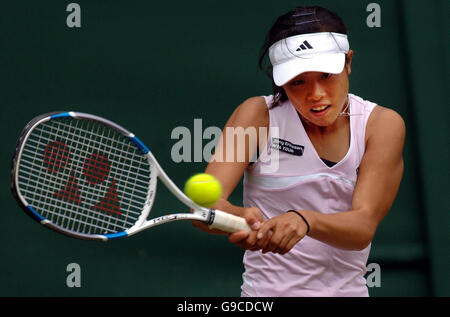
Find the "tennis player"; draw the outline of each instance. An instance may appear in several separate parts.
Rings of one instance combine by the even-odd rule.
[[[247,129],[253,127],[260,131],[268,130],[268,135],[258,134],[258,144],[245,143],[246,158],[244,162],[236,160],[222,162],[212,159],[205,171],[214,175],[223,183],[223,196],[214,207],[244,217],[254,230],[250,232],[238,232],[229,235],[229,241],[245,249],[242,296],[369,296],[364,277],[372,239],[379,224],[392,206],[400,184],[403,172],[402,154],[406,127],[400,115],[394,111],[349,93],[349,79],[354,52],[350,49],[345,25],[340,17],[324,8],[313,6],[297,8],[279,17],[269,31],[260,58],[260,66],[268,53],[271,64],[270,71],[274,89],[272,95],[250,98],[239,105],[227,122],[226,127]],[[232,205],[227,199],[244,175],[244,207]],[[233,148],[224,130],[218,149],[226,152],[238,150],[236,143]],[[195,222],[196,227],[209,231],[204,225]],[[278,160],[278,167],[274,169],[273,160]]]

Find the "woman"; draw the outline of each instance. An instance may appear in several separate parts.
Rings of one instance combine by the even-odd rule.
[[[238,145],[224,132],[213,159],[207,167],[206,172],[215,175],[223,184],[223,196],[214,207],[245,218],[254,231],[248,232],[237,232],[229,235],[229,241],[245,249],[242,296],[369,296],[364,277],[371,244],[377,227],[389,210],[396,196],[403,173],[402,153],[405,134],[404,122],[396,112],[349,93],[349,81],[353,51],[349,49],[346,27],[338,16],[326,9],[316,6],[297,8],[279,17],[270,30],[260,58],[260,67],[265,56],[269,54],[274,91],[271,96],[250,98],[242,103],[229,118],[225,128],[255,128],[258,133],[258,142],[246,142],[244,162],[237,159]],[[233,206],[227,199],[244,174],[244,207]],[[217,159],[219,153],[224,159],[231,150],[235,158],[224,162]],[[197,227],[213,233],[202,224],[196,223]]]

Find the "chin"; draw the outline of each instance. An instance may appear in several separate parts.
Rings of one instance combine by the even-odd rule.
[[[327,127],[331,126],[334,122],[320,122],[316,123],[312,122],[317,126],[322,127]]]
[[[317,126],[323,127],[327,127],[332,125],[336,122],[337,118],[337,116],[333,116],[331,119],[330,116],[326,116],[326,118],[311,118],[311,120],[308,119],[309,121],[310,122]]]

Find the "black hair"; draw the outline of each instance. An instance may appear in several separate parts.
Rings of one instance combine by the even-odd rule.
[[[336,33],[347,34],[347,29],[342,19],[336,14],[325,8],[318,6],[299,6],[294,9],[278,17],[266,36],[265,41],[261,49],[258,66],[272,80],[273,94],[274,98],[271,106],[275,106],[288,99],[284,89],[275,85],[272,75],[272,67],[271,65],[264,69],[263,63],[265,58],[268,53],[271,46],[278,41],[291,36],[303,34],[323,32],[332,32]]]

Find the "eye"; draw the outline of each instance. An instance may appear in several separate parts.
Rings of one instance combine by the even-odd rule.
[[[321,77],[323,78],[321,79],[327,79],[331,77],[333,75],[329,73],[323,73]]]
[[[294,81],[293,81],[289,83],[291,87],[292,86],[297,86],[302,84],[305,82],[302,80],[296,80]]]

